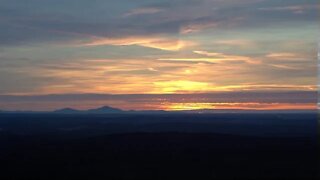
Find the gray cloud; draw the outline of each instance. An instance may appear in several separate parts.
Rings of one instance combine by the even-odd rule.
[[[222,28],[234,24],[234,20],[242,17],[247,19],[236,26],[252,28],[257,25],[262,26],[268,23],[280,23],[286,21],[298,21],[315,20],[317,9],[313,8],[309,9],[302,14],[297,14],[285,11],[274,12],[270,13],[260,10],[264,8],[269,9],[282,7],[301,6],[317,6],[316,0],[303,1],[304,5],[298,0],[282,2],[273,0],[269,1],[251,0],[236,2],[233,1],[207,0],[196,1],[192,0],[186,0],[164,1],[160,3],[157,1],[130,1],[126,0],[118,1],[104,1],[100,0],[90,1],[85,0],[75,1],[32,0],[23,2],[2,0],[0,11],[0,41],[2,46],[37,42],[79,40],[84,40],[94,37],[116,37],[127,36],[161,34],[178,35],[180,28],[191,24],[208,23],[216,23]],[[131,16],[127,18],[120,17],[124,14],[139,9],[147,8],[162,9],[157,13],[149,14],[145,16]]]

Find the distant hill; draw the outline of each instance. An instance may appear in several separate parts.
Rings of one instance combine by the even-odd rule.
[[[79,113],[82,111],[70,108],[62,108],[64,109],[59,109],[52,112],[57,113]]]
[[[71,108],[66,108],[60,109],[53,111],[53,113],[70,114],[76,114],[80,113],[85,114],[103,114],[118,113],[122,113],[127,112],[117,108],[115,108],[108,106],[104,106],[102,107],[92,109],[84,110],[79,110]]]
[[[121,113],[126,112],[120,109],[116,108],[115,108],[108,106],[104,106],[99,108],[94,109],[90,109],[83,112],[90,113],[102,114],[107,113]]]

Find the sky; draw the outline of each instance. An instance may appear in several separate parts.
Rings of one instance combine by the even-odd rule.
[[[260,110],[287,109],[315,109],[317,102],[317,84],[319,21],[320,4],[318,0],[139,0],[24,0],[0,0],[0,109],[9,110],[51,110],[67,106],[80,109],[92,108],[103,105],[108,105],[124,109],[154,109],[173,110],[196,109],[256,109]]]

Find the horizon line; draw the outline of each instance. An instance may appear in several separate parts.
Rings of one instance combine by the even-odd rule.
[[[138,112],[169,112],[167,113],[174,112],[188,112],[201,113],[199,112],[206,113],[214,112],[218,113],[218,111],[225,112],[232,112],[236,111],[241,112],[293,112],[291,113],[298,112],[308,112],[319,111],[319,109],[318,108],[312,109],[244,109],[239,108],[229,109],[213,109],[215,108],[209,109],[196,109],[174,110],[168,110],[158,109],[154,110],[150,109],[139,110],[129,109],[131,110],[126,110],[116,107],[106,105],[104,106],[98,106],[95,108],[81,109],[69,107],[63,107],[52,110],[6,110],[0,109],[0,113],[53,113],[60,113],[69,114],[68,112],[62,112],[66,110],[73,111],[75,111],[74,114],[78,113],[102,114],[111,113],[117,113],[117,112],[107,112],[109,108],[109,110],[116,111],[119,113]],[[91,111],[100,110],[98,109],[102,109],[105,108],[106,110],[99,113],[100,112],[89,112]],[[71,111],[70,114],[73,114]]]

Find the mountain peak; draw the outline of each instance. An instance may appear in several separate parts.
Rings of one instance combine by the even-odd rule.
[[[90,109],[86,111],[88,112],[93,113],[118,113],[123,112],[121,109],[115,108],[108,106],[102,106],[102,107],[94,109]]]
[[[73,113],[78,112],[80,111],[75,109],[69,108],[62,108],[64,109],[59,109],[54,111],[54,112],[59,113]]]
[[[103,106],[96,109],[117,109],[115,108],[108,106]]]

